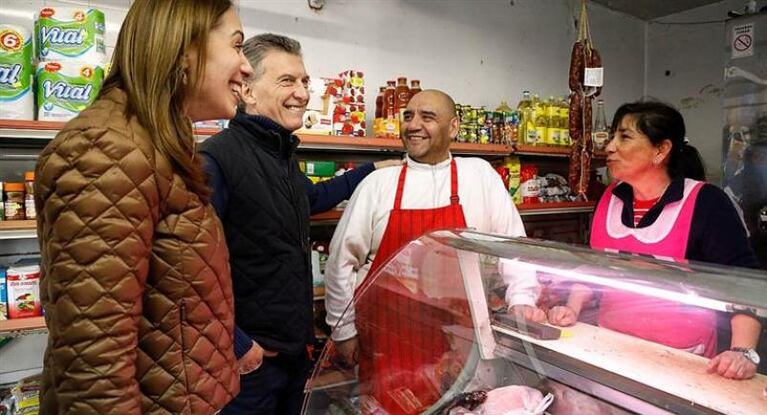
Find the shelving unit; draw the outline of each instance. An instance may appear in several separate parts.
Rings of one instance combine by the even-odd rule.
[[[404,147],[400,140],[388,138],[330,136],[300,134],[301,143],[299,149],[306,150],[328,152],[339,152],[372,154],[403,153]],[[521,144],[513,145],[461,143],[451,143],[451,149],[455,154],[464,155],[499,157],[510,155],[569,158],[569,149],[564,147],[546,146],[533,146]],[[39,140],[52,140],[65,123],[59,122],[8,120],[0,120],[0,139]],[[594,202],[567,202],[517,206],[522,216],[570,213],[587,213],[593,210]],[[36,237],[36,221],[14,221],[12,222],[0,222],[0,239],[23,239]],[[337,223],[343,212],[339,210],[333,210],[310,217],[314,225],[331,225]],[[203,140],[220,131],[219,129],[196,129],[195,133],[199,140]],[[594,159],[605,159],[606,153],[595,153]]]
[[[400,140],[389,138],[332,136],[320,135],[298,134],[301,141],[299,148],[306,150],[331,151],[336,152],[391,153],[404,153],[404,147]],[[570,152],[567,147],[549,146],[536,146],[521,144],[514,145],[498,144],[452,143],[451,150],[454,154],[465,155],[490,156],[505,156],[510,154],[555,157],[569,157]],[[53,139],[58,131],[66,124],[61,122],[11,120],[0,119],[0,139],[31,139],[48,140]],[[196,137],[201,141],[219,132],[219,129],[202,128],[194,130]],[[606,157],[606,152],[595,152],[594,159],[602,159]]]
[[[556,146],[534,145],[516,144],[513,150],[513,154],[518,155],[538,156],[555,157],[559,157],[566,158],[570,156],[570,149],[566,147]],[[596,160],[606,159],[607,153],[604,151],[597,151],[593,153],[593,159]]]
[[[36,238],[36,220],[23,220],[21,221],[0,221],[0,240],[19,239],[25,239]]]
[[[33,317],[29,318],[25,318],[8,320],[0,320],[0,338],[10,337],[14,337],[22,335],[31,334],[43,333],[47,331],[44,317]]]

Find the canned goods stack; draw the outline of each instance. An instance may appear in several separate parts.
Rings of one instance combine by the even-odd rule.
[[[516,133],[519,122],[519,115],[509,107],[507,111],[498,110],[494,111],[487,110],[484,106],[474,107],[467,105],[456,104],[456,115],[460,124],[459,133],[456,139],[457,142],[486,144],[510,144],[516,140]]]

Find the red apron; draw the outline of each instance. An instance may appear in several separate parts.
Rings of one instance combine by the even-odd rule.
[[[613,289],[604,289],[599,311],[599,325],[611,329],[675,348],[688,350],[712,358],[716,351],[716,316],[713,311],[647,296]],[[621,200],[612,194],[615,184],[608,187],[598,205],[594,215],[590,247],[597,249],[617,250],[683,261],[685,256],[697,195],[703,183],[686,178],[682,200],[667,204],[655,223],[645,228],[629,228],[621,223],[623,204]]]
[[[408,165],[403,165],[399,177],[395,200],[381,243],[367,277],[358,289],[367,289],[364,300],[356,305],[356,322],[360,345],[360,369],[359,374],[361,394],[373,396],[390,414],[415,414],[439,399],[439,392],[428,385],[422,372],[425,365],[435,364],[449,348],[441,326],[452,317],[444,310],[428,305],[428,298],[421,292],[413,292],[397,282],[394,276],[382,275],[372,284],[376,271],[402,247],[426,233],[434,230],[466,227],[466,221],[459,200],[456,162],[453,158],[450,165],[451,173],[451,196],[449,205],[432,209],[401,209],[401,203]]]

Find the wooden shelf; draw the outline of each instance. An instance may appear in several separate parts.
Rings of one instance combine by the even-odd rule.
[[[337,222],[341,217],[343,213],[343,210],[337,210],[333,209],[335,210],[331,210],[311,216],[310,218],[311,222],[317,224],[325,222]]]
[[[298,134],[301,141],[299,148],[321,150],[376,152],[384,151],[401,153],[405,151],[404,146],[399,139],[387,138],[363,137],[331,136],[320,135]],[[479,155],[502,156],[509,155],[513,149],[509,145],[491,144],[461,143],[455,142],[450,145],[451,151],[456,154],[471,155]]]
[[[522,216],[554,214],[581,213],[588,213],[593,211],[596,206],[596,202],[591,201],[587,202],[567,202],[547,203],[521,204],[516,206]]]
[[[25,334],[31,334],[37,332],[42,332],[46,331],[46,326],[44,317],[36,317],[16,319],[6,320],[0,320],[0,337],[10,336]]]
[[[521,155],[550,156],[548,157],[569,157],[572,149],[569,147],[556,146],[534,145],[516,144],[514,147],[514,154]],[[607,155],[606,151],[595,151],[593,154],[593,159],[598,160],[606,159]]]
[[[0,221],[0,240],[5,239],[25,239],[36,238],[36,220],[23,220],[21,221]]]
[[[306,150],[333,151],[364,152],[395,152],[400,153],[404,152],[404,147],[400,139],[365,137],[335,136],[299,134],[301,141],[299,148]],[[23,139],[34,139],[49,140],[54,138],[56,134],[66,123],[59,122],[17,120],[10,120],[0,119],[0,138]],[[503,156],[511,153],[511,146],[506,145],[490,144],[454,143],[450,147],[455,154],[476,155]],[[199,128],[194,130],[195,135],[200,141],[219,132],[219,129],[211,128]]]
[[[325,295],[325,289],[324,285],[322,286],[314,286],[313,289],[313,297],[314,301],[320,300],[324,299]]]
[[[525,155],[551,156],[556,157],[569,157],[570,153],[570,147],[556,146],[534,145],[516,144],[514,147],[514,154]]]
[[[298,134],[301,141],[299,148],[306,150],[360,152],[393,152],[400,153],[404,152],[404,146],[400,140],[391,138],[360,137]],[[456,154],[463,155],[503,156],[512,154],[557,157],[569,157],[570,147],[516,144],[514,146],[502,144],[490,144],[460,143],[456,142],[451,144],[451,151]],[[18,120],[0,119],[0,138],[23,139],[36,139],[49,140],[55,137],[56,133],[64,126],[64,122]],[[219,132],[217,128],[199,128],[194,130],[195,135],[200,141]],[[606,159],[606,151],[594,152],[594,159]]]

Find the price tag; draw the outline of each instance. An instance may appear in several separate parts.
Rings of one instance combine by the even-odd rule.
[[[585,73],[584,86],[595,87],[603,87],[603,73],[604,71],[602,67],[596,68],[585,68]]]

